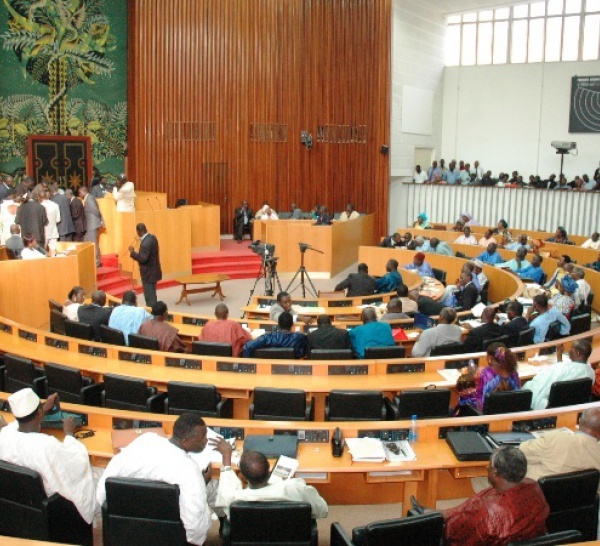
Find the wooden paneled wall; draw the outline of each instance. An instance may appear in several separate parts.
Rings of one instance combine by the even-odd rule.
[[[379,152],[382,145],[389,145],[390,109],[390,56],[391,0],[130,0],[129,65],[129,97],[130,111],[128,173],[140,189],[168,192],[170,207],[181,196],[193,203],[200,200],[221,205],[222,231],[231,232],[233,209],[246,197],[255,210],[266,199],[277,210],[287,210],[292,201],[308,211],[317,202],[339,212],[350,201],[361,211],[377,214],[376,234],[386,233],[390,157]],[[301,144],[301,130],[313,134],[312,151]]]

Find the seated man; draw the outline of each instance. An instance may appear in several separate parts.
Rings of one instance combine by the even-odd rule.
[[[518,274],[522,269],[525,269],[531,266],[531,263],[526,259],[527,251],[524,247],[519,247],[515,254],[515,258],[508,261],[495,264],[496,268],[506,268]]]
[[[291,203],[291,214],[290,218],[293,219],[297,220],[302,218],[302,210],[298,207],[297,207],[295,203]]]
[[[434,316],[439,315],[442,310],[445,307],[443,303],[428,296],[420,295],[419,290],[411,290],[408,294],[408,298],[415,302],[417,304],[418,312],[424,314],[428,316]]]
[[[583,268],[575,266],[571,274],[572,279],[576,282],[577,288],[574,297],[576,306],[586,305],[589,296],[592,291],[590,284],[585,280],[585,272]]]
[[[354,208],[353,204],[349,203],[347,206],[345,211],[340,214],[340,216],[339,220],[342,221],[352,220],[356,219],[360,217],[360,215]]]
[[[446,307],[441,311],[438,325],[422,332],[419,337],[412,350],[412,357],[429,357],[432,349],[436,347],[452,343],[460,342],[462,338],[462,331],[460,327],[455,324],[457,316],[456,311],[450,307]]]
[[[491,243],[497,243],[497,242],[493,235],[493,229],[489,229],[485,232],[484,236],[479,239],[478,244],[479,246],[486,247]]]
[[[397,232],[385,238],[379,245],[380,247],[389,248],[394,248],[403,246],[402,243],[402,236]]]
[[[579,428],[576,434],[561,430],[545,432],[542,437],[526,441],[520,444],[519,448],[525,455],[527,459],[527,472],[526,477],[536,481],[541,477],[548,476],[592,468],[600,469],[600,408],[596,407],[586,409],[579,420]]]
[[[524,279],[529,279],[533,280],[536,284],[541,284],[544,274],[541,264],[543,262],[543,258],[540,254],[535,254],[532,258],[530,267],[525,267],[515,273],[521,278]]]
[[[163,301],[159,301],[152,306],[152,318],[141,325],[139,330],[139,334],[150,337],[157,338],[159,343],[159,350],[167,352],[186,352],[186,345],[181,340],[178,335],[178,330],[166,322],[168,311],[167,305]]]
[[[409,315],[402,312],[403,308],[402,303],[399,298],[392,298],[388,303],[386,312],[379,320],[382,322],[387,322],[404,319],[410,319]]]
[[[562,345],[557,347],[557,362],[542,370],[523,386],[523,390],[529,390],[533,392],[532,407],[533,410],[538,410],[545,409],[548,403],[548,398],[552,384],[558,381],[565,381],[586,378],[595,379],[595,373],[588,361],[592,351],[592,347],[589,341],[585,340],[576,340],[568,351],[569,361],[563,361]]]
[[[508,320],[500,326],[501,331],[501,335],[508,335],[509,339],[507,346],[512,347],[516,346],[520,332],[529,328],[529,324],[526,318],[522,316],[523,314],[523,305],[517,301],[511,301],[507,304],[506,311]]]
[[[411,313],[418,312],[418,306],[417,302],[409,298],[409,290],[407,285],[403,284],[397,288],[397,295],[400,300],[402,304],[402,308],[403,312],[407,313]]]
[[[223,454],[223,464],[221,470],[215,505],[217,509],[222,508],[229,518],[229,506],[236,501],[264,501],[273,502],[288,501],[301,502],[310,504],[312,518],[327,518],[328,510],[327,504],[314,487],[309,485],[301,478],[291,478],[270,482],[270,465],[264,454],[253,450],[244,451],[240,459],[239,467],[242,475],[248,487],[244,489],[242,482],[231,468],[231,459],[232,447],[228,442],[222,441],[217,449]]]
[[[77,310],[78,322],[92,325],[94,332],[94,341],[100,341],[100,325],[104,325],[108,326],[112,310],[110,307],[105,307],[106,301],[106,292],[99,290],[92,292],[92,303],[90,304],[81,305]]]
[[[534,343],[540,343],[545,340],[549,328],[552,323],[557,321],[561,323],[560,335],[565,336],[569,334],[570,330],[570,324],[563,314],[558,309],[550,307],[547,296],[543,294],[534,297],[532,306],[528,309],[527,318],[530,322],[530,327],[535,328]],[[538,314],[533,318],[534,312]]]
[[[217,320],[211,321],[204,325],[198,339],[207,342],[228,343],[232,345],[232,352],[233,356],[240,356],[246,343],[252,339],[251,334],[238,323],[229,319],[229,312],[228,308],[225,304],[221,303],[215,307],[215,316]]]
[[[328,210],[328,206],[321,206],[319,210],[319,212],[316,223],[318,225],[331,225],[332,221],[331,220],[331,216]]]
[[[264,334],[255,340],[249,341],[245,346],[243,352],[243,357],[253,357],[256,350],[262,348],[272,348],[279,347],[283,348],[290,347],[294,349],[294,357],[298,359],[305,356],[307,342],[307,338],[305,334],[291,331],[294,321],[292,314],[284,310],[278,317],[278,330]]]
[[[527,251],[531,250],[531,246],[528,242],[528,235],[524,234],[519,235],[517,240],[510,243],[503,248],[509,250],[516,251],[523,246]]]
[[[347,278],[336,285],[334,290],[338,291],[347,289],[346,297],[365,296],[374,294],[377,282],[375,278],[368,274],[368,266],[365,262],[358,265],[358,273],[350,273]]]
[[[244,231],[250,231],[251,237],[252,228],[252,224],[254,217],[254,211],[248,206],[248,202],[244,200],[242,203],[241,207],[235,209],[234,216],[234,238],[241,244],[243,237]]]
[[[397,271],[398,267],[398,261],[394,259],[390,259],[386,264],[386,270],[387,272],[384,276],[377,279],[375,288],[377,293],[384,293],[396,291],[397,287],[402,283],[402,278],[399,272]]]
[[[402,267],[408,270],[413,270],[417,272],[421,277],[434,277],[433,271],[429,263],[425,262],[425,253],[419,252],[414,255],[413,263],[405,265]]]
[[[185,413],[178,418],[173,427],[173,436],[169,439],[162,437],[155,433],[146,433],[138,437],[130,444],[111,459],[98,484],[97,499],[101,506],[106,499],[105,481],[112,477],[145,479],[161,481],[179,486],[180,492],[179,501],[180,517],[186,531],[187,542],[200,546],[204,543],[211,524],[210,511],[208,506],[206,485],[210,479],[210,465],[206,470],[199,467],[189,454],[201,452],[207,444],[207,428],[201,416],[189,413]],[[218,445],[226,443],[223,439]]]
[[[553,287],[557,280],[561,280],[563,276],[571,272],[573,267],[571,258],[567,255],[561,255],[558,260],[557,264],[557,268],[552,276],[544,286],[545,289],[549,289]]]
[[[109,320],[108,326],[120,330],[124,333],[125,341],[127,345],[129,344],[128,337],[130,333],[137,334],[142,323],[153,317],[143,308],[137,307],[137,297],[135,291],[128,291],[123,294],[122,305],[113,308]]]
[[[365,349],[368,347],[376,347],[395,346],[395,342],[393,338],[391,326],[387,323],[377,322],[376,310],[370,306],[362,310],[361,318],[363,325],[353,328],[350,332],[350,337],[353,349],[358,358],[365,358]]]
[[[307,347],[306,352],[309,357],[312,349],[352,349],[349,333],[347,330],[337,328],[332,325],[331,317],[322,313],[317,320],[317,329],[307,335]]]
[[[454,256],[455,254],[451,247],[450,247],[448,243],[437,238],[432,238],[430,241],[430,246],[427,252],[434,254],[449,256]]]
[[[478,255],[476,258],[484,263],[493,265],[501,263],[504,261],[501,255],[497,251],[497,243],[490,243],[485,251]]]
[[[488,283],[488,279],[483,271],[484,263],[476,259],[471,262],[474,266],[473,271],[475,273],[475,277],[474,282],[476,278],[479,287],[479,293],[483,289],[486,283]]]
[[[23,240],[20,235],[20,226],[16,224],[10,224],[10,230],[11,236],[6,239],[5,244],[6,248],[14,253],[14,257],[17,259],[21,257],[21,253],[24,248]]]
[[[476,237],[471,234],[471,228],[467,226],[468,227],[464,227],[463,234],[457,238],[454,242],[458,244],[471,245],[477,245],[478,243]]]
[[[40,474],[42,478],[45,492],[49,496],[57,493],[74,505],[81,516],[87,523],[92,523],[96,507],[93,476],[87,448],[73,436],[77,427],[72,417],[68,417],[64,422],[63,427],[65,437],[62,442],[53,436],[41,432],[41,424],[46,413],[51,410],[57,399],[57,393],[50,395],[42,407],[39,397],[29,388],[25,388],[9,396],[8,401],[12,412],[16,420],[8,426],[0,416],[0,460],[23,466]]]
[[[463,345],[465,353],[479,352],[484,350],[483,343],[486,340],[494,339],[503,335],[500,326],[494,322],[496,310],[494,307],[489,306],[484,309],[481,318],[482,325],[474,328],[467,324],[465,326],[469,331]]]

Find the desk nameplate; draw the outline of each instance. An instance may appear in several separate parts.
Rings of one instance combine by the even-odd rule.
[[[246,363],[237,363],[221,362],[217,362],[217,371],[224,372],[246,373],[251,374],[256,374],[256,364]]]
[[[187,369],[198,370],[202,370],[202,361],[198,360],[193,360],[182,358],[173,358],[167,357],[165,360],[165,367],[173,367]]]
[[[151,355],[142,354],[119,351],[118,356],[119,360],[137,363],[144,364],[152,364],[152,359]]]
[[[37,334],[20,329],[18,331],[19,337],[28,341],[37,342]]]
[[[98,347],[83,345],[80,344],[78,348],[78,352],[82,354],[86,354],[92,356],[104,358],[107,358],[107,350],[102,347]]]
[[[69,345],[68,341],[62,340],[57,339],[49,337],[45,337],[45,342],[46,346],[52,347],[64,350],[69,350]]]

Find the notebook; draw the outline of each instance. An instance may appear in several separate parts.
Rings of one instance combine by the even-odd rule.
[[[247,435],[244,444],[243,450],[253,450],[261,452],[268,458],[276,458],[282,455],[292,458],[297,458],[298,446],[298,435]]]

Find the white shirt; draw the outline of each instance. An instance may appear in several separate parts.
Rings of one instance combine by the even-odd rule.
[[[482,287],[483,289],[484,284],[488,282],[488,279],[484,272],[482,271],[481,273],[477,274],[476,274],[480,287]]]
[[[577,289],[573,296],[575,301],[576,306],[582,303],[586,303],[589,295],[592,291],[590,284],[584,279],[580,279],[576,281]]]
[[[421,172],[414,171],[413,178],[414,183],[418,184],[422,184],[428,181],[427,173],[421,170]]]
[[[78,314],[77,314],[79,307],[83,304],[77,303],[71,303],[68,305],[63,305],[63,314],[65,314],[69,320],[75,321],[78,322]]]
[[[51,239],[59,239],[59,234],[57,225],[61,220],[60,210],[58,204],[48,199],[46,199],[40,203],[46,210],[48,220],[48,224],[44,228],[46,243]]]
[[[272,210],[270,215],[263,213],[260,218],[262,220],[278,220],[278,216],[276,212]]]
[[[343,221],[353,220],[360,217],[360,214],[355,210],[354,209],[350,215],[348,215],[346,211],[343,211],[340,215],[339,221]]]
[[[110,477],[119,477],[155,480],[178,485],[180,489],[180,516],[185,528],[188,542],[197,545],[202,545],[206,539],[211,523],[207,499],[206,487],[201,470],[186,452],[173,444],[166,438],[161,437],[154,433],[146,433],[135,440],[112,459],[108,465],[98,484],[97,493],[98,504],[102,505],[106,499],[105,480]]]
[[[459,244],[472,245],[476,245],[478,244],[477,240],[475,236],[471,235],[468,237],[463,234],[463,235],[459,236],[455,241],[455,243]]]
[[[311,514],[313,518],[327,518],[328,510],[327,504],[314,487],[310,486],[301,478],[291,478],[270,484],[262,488],[254,489],[249,488],[244,489],[241,482],[233,470],[228,470],[220,474],[215,507],[223,508],[229,518],[229,506],[236,501],[286,501],[305,502],[311,504]]]
[[[66,436],[62,443],[54,437],[41,433],[24,433],[19,431],[17,422],[13,422],[0,430],[0,459],[38,472],[42,478],[46,494],[50,496],[57,493],[73,503],[84,520],[89,523],[92,523],[96,506],[93,477],[88,452],[84,445],[71,436]]]
[[[130,181],[126,181],[119,190],[117,187],[113,188],[113,196],[117,203],[116,210],[119,212],[135,212],[135,199],[136,195],[134,189],[134,184]]]
[[[594,250],[599,250],[600,248],[600,237],[595,243],[591,238],[587,240],[580,246],[583,248],[590,248]]]
[[[47,256],[45,256],[36,250],[29,248],[25,247],[21,252],[21,259],[26,260],[45,258]]]
[[[572,362],[567,355],[563,355],[563,361],[556,363],[541,371],[525,384],[523,390],[529,390],[533,392],[532,405],[532,410],[541,410],[547,407],[550,390],[552,384],[558,381],[565,381],[586,378],[590,378],[593,382],[595,379],[595,375],[594,371],[588,363]]]

